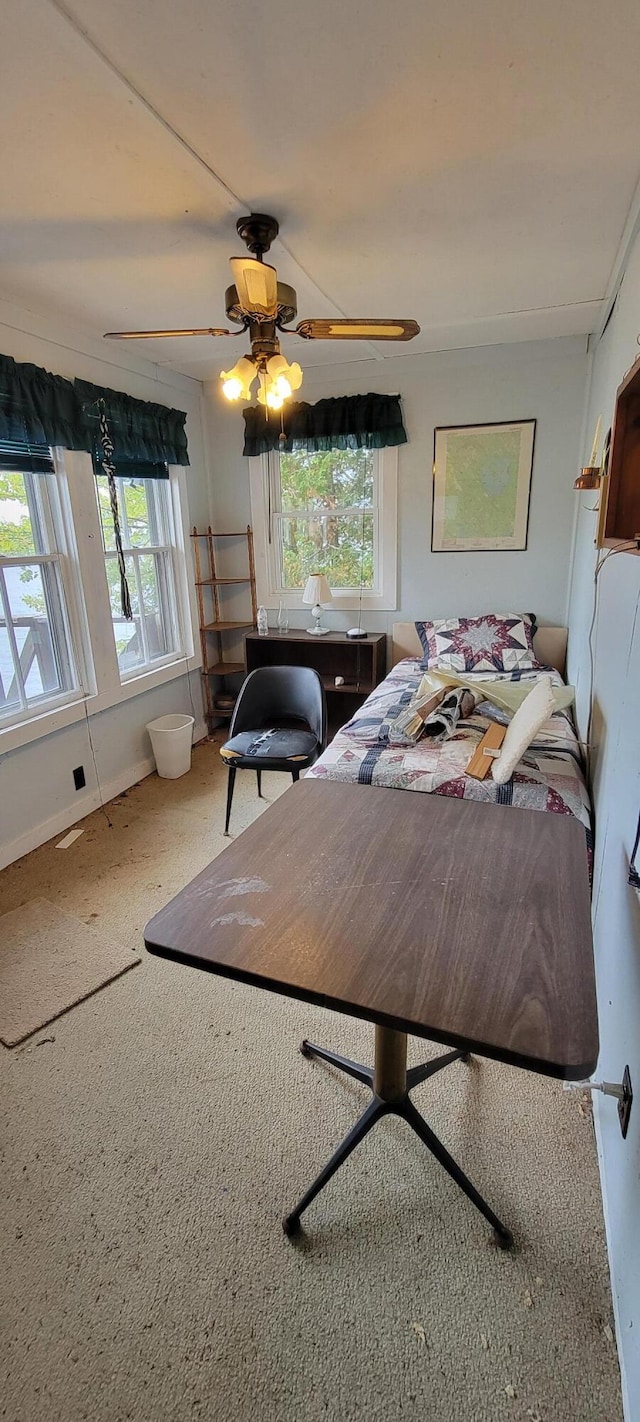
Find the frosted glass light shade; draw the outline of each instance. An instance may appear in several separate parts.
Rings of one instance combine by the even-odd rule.
[[[312,606],[318,605],[323,606],[330,606],[332,602],[332,593],[326,578],[324,574],[314,573],[309,576],[303,594],[303,603]]]
[[[251,392],[251,386],[256,376],[256,367],[253,359],[244,356],[239,359],[234,367],[228,372],[221,372],[220,377],[224,394],[226,398],[233,401],[240,398],[249,399]]]

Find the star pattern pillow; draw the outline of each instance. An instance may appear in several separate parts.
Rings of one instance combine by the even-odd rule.
[[[424,651],[423,669],[436,668],[455,673],[478,672],[508,672],[537,669],[540,665],[534,654],[533,639],[536,629],[535,614],[509,614],[489,614],[475,618],[453,618],[436,621],[416,621],[415,625]]]

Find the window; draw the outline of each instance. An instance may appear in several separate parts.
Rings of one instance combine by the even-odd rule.
[[[170,467],[167,479],[147,479],[134,470],[117,480],[121,529],[133,615],[131,623],[121,617],[120,579],[106,477],[95,478],[90,454],[0,442],[0,753],[14,748],[84,716],[105,709],[201,664],[194,649],[197,614],[190,557],[186,482],[182,468]]]
[[[391,448],[380,450],[339,450],[315,453],[274,454],[252,461],[251,482],[252,514],[256,536],[256,564],[258,600],[266,606],[275,606],[280,598],[292,606],[300,605],[302,590],[312,570],[326,574],[336,605],[348,609],[361,603],[364,608],[394,608],[396,604],[396,512],[397,450]]]
[[[116,478],[122,543],[133,618],[130,622],[121,615],[120,574],[116,551],[113,519],[106,476],[99,475],[96,480],[112,621],[120,676],[123,680],[147,667],[154,667],[174,658],[182,650],[173,550],[176,543],[169,480],[121,477]]]
[[[316,570],[324,572],[332,588],[348,589],[373,588],[374,552],[377,517],[377,463],[374,450],[318,452],[279,455],[279,478],[274,481],[278,496],[272,528],[278,542],[275,553],[279,585],[284,589],[302,589],[310,572]]]
[[[14,469],[9,446],[0,447],[2,455],[0,462],[0,727],[20,721],[76,696],[81,681],[74,654],[69,617],[69,571],[57,480],[50,451],[44,448],[36,460],[22,457],[22,463],[38,463],[51,469],[51,474],[19,467],[21,460],[16,452]]]

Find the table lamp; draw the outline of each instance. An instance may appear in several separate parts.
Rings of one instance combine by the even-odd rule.
[[[329,606],[332,601],[332,594],[326,578],[323,574],[315,572],[309,576],[303,594],[303,603],[311,606],[314,625],[307,629],[310,634],[319,636],[327,634],[331,629],[319,625],[323,606]]]

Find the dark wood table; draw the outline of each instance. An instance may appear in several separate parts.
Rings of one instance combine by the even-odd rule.
[[[144,932],[147,950],[168,959],[369,1020],[375,1024],[375,1067],[369,1068],[304,1041],[302,1053],[323,1058],[372,1087],[373,1101],[284,1223],[286,1233],[294,1233],[305,1208],[378,1119],[390,1111],[403,1116],[494,1228],[497,1243],[507,1249],[513,1239],[409,1100],[412,1088],[452,1062],[476,1053],[556,1078],[581,1079],[593,1074],[598,1058],[598,1038],[584,827],[569,817],[414,793],[312,779],[297,783],[149,922]],[[407,1033],[450,1045],[453,1050],[407,1072]]]

